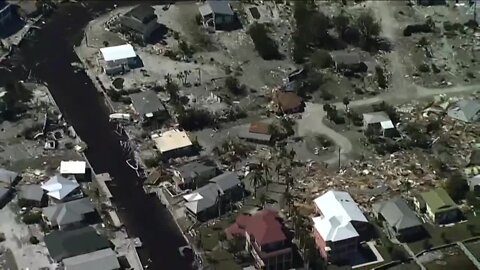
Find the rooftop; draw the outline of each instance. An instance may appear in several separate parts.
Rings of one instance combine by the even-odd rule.
[[[73,230],[54,231],[45,236],[44,240],[51,257],[57,262],[67,258],[89,253],[99,250],[109,248],[111,243],[104,237],[98,234],[93,227],[89,226]]]
[[[71,270],[112,270],[119,269],[120,265],[115,252],[110,248],[104,249],[85,254],[80,255],[69,258],[63,260],[63,263],[66,269]]]
[[[166,111],[165,106],[161,102],[155,92],[149,90],[145,91],[136,93],[130,95],[131,100],[134,108],[137,113],[143,116],[157,112],[162,111]]]
[[[137,56],[132,45],[128,44],[124,44],[124,45],[113,46],[109,47],[101,48],[100,51],[105,61],[114,61],[124,59],[133,58]]]
[[[186,132],[181,130],[173,129],[168,131],[164,132],[157,136],[153,135],[152,136],[158,150],[162,153],[168,152],[174,150],[192,146],[192,143],[188,136]]]
[[[5,184],[10,185],[14,183],[18,176],[18,173],[4,169],[0,169],[0,182]]]
[[[448,210],[453,208],[457,208],[457,206],[445,190],[445,189],[441,188],[437,188],[420,194],[423,199],[424,200],[426,205],[428,205],[433,213],[435,213],[444,210]]]
[[[19,198],[21,199],[40,202],[42,199],[44,195],[44,191],[41,187],[40,185],[36,185],[32,184],[33,185],[22,185],[19,189]]]
[[[209,180],[209,182],[214,183],[215,183],[220,191],[223,192],[237,186],[241,183],[239,179],[237,174],[234,172],[226,172],[213,178]]]
[[[183,178],[187,179],[194,178],[197,174],[201,174],[205,172],[210,172],[208,171],[216,170],[217,168],[213,162],[201,161],[195,161],[183,165],[178,167],[177,170]]]
[[[41,188],[47,191],[47,195],[56,199],[61,200],[63,199],[79,187],[78,183],[74,177],[70,177],[66,178],[60,175],[56,175],[51,177],[48,181],[41,186]]]
[[[84,215],[96,211],[88,198],[80,199],[54,205],[47,207],[42,210],[45,217],[50,221],[53,226],[62,226],[78,222],[84,220]]]
[[[229,3],[229,1],[223,0],[215,0],[213,1],[208,1],[203,5],[199,7],[199,10],[202,16],[206,16],[213,13],[215,14],[230,15],[234,15],[234,13]]]
[[[452,107],[452,108],[448,110],[448,115],[453,118],[456,119],[466,122],[474,122],[479,120],[480,118],[480,102],[476,100],[462,100],[458,102]]]
[[[384,122],[389,121],[391,122],[391,120],[389,117],[386,112],[382,111],[378,112],[364,113],[363,115],[363,119],[365,123],[370,124],[375,124]]]
[[[273,98],[274,102],[279,106],[281,110],[286,111],[294,110],[298,108],[303,106],[303,102],[302,98],[295,93],[291,92],[275,91]]]
[[[235,235],[244,236],[245,232],[252,236],[259,245],[263,245],[277,242],[286,240],[287,238],[283,230],[283,225],[280,218],[275,210],[265,209],[251,216],[247,215],[241,215],[237,217],[236,222],[226,229],[226,232],[229,237],[233,237]]]
[[[155,10],[152,6],[144,4],[141,4],[133,8],[125,14],[125,16],[129,16],[134,18],[140,21],[145,24],[149,22],[157,17],[154,12],[155,12]]]
[[[263,122],[258,121],[250,124],[249,132],[252,133],[256,133],[261,134],[270,135],[270,124]]]
[[[357,64],[361,62],[361,58],[359,53],[355,52],[337,51],[332,51],[330,54],[334,62],[341,65],[348,65]]]
[[[325,241],[338,241],[358,236],[358,234],[354,227],[352,226],[351,221],[364,222],[368,222],[364,215],[348,192],[336,191],[331,190],[322,195],[314,200],[314,202],[321,213],[321,216],[315,217],[313,219],[315,228],[320,234]]]
[[[375,212],[381,214],[386,221],[390,226],[394,228],[398,231],[404,229],[421,226],[421,222],[414,212],[410,209],[404,199],[400,197],[396,197],[388,201],[377,203],[372,206]]]
[[[86,161],[61,161],[60,168],[60,174],[85,174],[86,172]]]

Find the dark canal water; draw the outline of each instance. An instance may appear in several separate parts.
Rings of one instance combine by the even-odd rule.
[[[12,64],[10,72],[0,68],[0,85],[11,79],[20,79],[25,80],[29,74],[39,80],[47,83],[52,94],[68,122],[72,124],[80,136],[88,145],[87,157],[97,173],[108,172],[114,179],[112,189],[116,204],[120,209],[120,215],[127,228],[129,234],[140,237],[143,242],[140,254],[146,265],[149,257],[149,269],[191,269],[191,260],[181,257],[177,248],[186,244],[168,212],[158,199],[147,196],[137,182],[137,177],[134,171],[126,165],[125,156],[120,146],[118,137],[113,131],[108,121],[108,110],[104,104],[103,96],[99,95],[87,75],[82,72],[75,73],[70,62],[79,62],[73,51],[73,45],[81,39],[83,28],[94,15],[102,12],[108,7],[113,7],[113,2],[100,1],[83,4],[66,4],[61,6],[33,36],[23,42],[19,49],[6,64]],[[120,5],[128,4],[127,1],[121,1]]]

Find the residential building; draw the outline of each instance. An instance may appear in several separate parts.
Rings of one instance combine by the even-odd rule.
[[[13,187],[16,185],[17,185],[21,178],[20,177],[18,173],[4,169],[0,168],[0,186],[7,188]]]
[[[70,201],[69,202],[56,204],[42,209],[42,215],[44,220],[47,225],[54,228],[57,227],[61,229],[68,227],[72,227],[81,224],[89,215],[96,214],[94,207],[88,198],[81,198],[81,199]]]
[[[474,192],[477,196],[480,196],[480,175],[475,175],[477,176],[472,177],[467,180],[469,185],[470,190]]]
[[[60,174],[64,176],[73,176],[78,180],[87,180],[88,176],[87,164],[86,161],[61,161],[60,166]]]
[[[248,129],[241,130],[239,134],[239,138],[241,138],[251,142],[265,144],[270,144],[272,141],[272,136],[270,128],[270,124],[258,121],[258,122],[251,123]]]
[[[179,187],[182,189],[190,188],[195,189],[204,185],[210,179],[217,175],[218,169],[216,165],[212,161],[206,160],[200,160],[188,163],[178,167],[173,171],[178,188]]]
[[[129,44],[123,44],[125,45],[114,46],[102,48],[100,50],[102,57],[103,61],[102,65],[104,70],[106,74],[111,75],[127,72],[132,68],[136,66],[137,62],[137,55],[134,50],[133,46]]]
[[[67,230],[53,231],[45,236],[44,240],[51,258],[56,262],[60,262],[65,259],[92,252],[112,247],[111,244],[107,238],[98,234],[93,227],[88,226],[72,230]]]
[[[135,36],[139,37],[144,41],[148,41],[155,30],[159,28],[158,17],[155,13],[155,9],[151,6],[144,4],[140,4],[126,13],[120,17],[120,23],[124,28],[133,32]]]
[[[162,134],[153,134],[151,137],[154,142],[156,147],[160,152],[165,159],[172,158],[183,156],[187,156],[193,153],[193,145],[190,139],[185,131],[177,129],[173,129],[160,133]]]
[[[447,0],[417,0],[417,4],[420,5],[426,6],[439,5],[446,5]]]
[[[168,112],[166,108],[162,103],[154,91],[148,90],[149,91],[144,91],[132,94],[130,94],[131,102],[132,100],[132,105],[136,113],[140,116],[143,121],[150,119],[161,119],[159,120],[167,119],[169,116]]]
[[[475,122],[480,120],[480,102],[476,100],[462,100],[458,102],[447,111],[447,115],[452,118],[455,119],[465,122]]]
[[[19,182],[21,178],[18,174],[18,173],[4,169],[0,169],[0,208],[1,208],[11,199],[13,191],[13,187]]]
[[[277,89],[273,91],[273,101],[275,106],[275,110],[279,113],[285,113],[285,114],[302,112],[304,109],[304,104],[303,99],[293,92],[285,92]]]
[[[202,17],[204,26],[211,28],[215,30],[226,30],[230,28],[234,24],[235,20],[235,14],[230,5],[229,1],[223,0],[216,0],[212,1],[207,1],[199,7],[199,11]]]
[[[12,18],[14,14],[14,10],[12,5],[4,0],[0,0],[0,28],[5,26]]]
[[[425,212],[428,218],[433,222],[437,224],[444,224],[453,223],[459,221],[463,216],[459,208],[443,188],[436,188],[436,189],[421,193],[420,196],[416,196],[414,199],[415,205],[420,212]]]
[[[322,257],[331,262],[343,262],[347,261],[357,253],[359,242],[370,238],[370,224],[354,200],[347,192],[330,190],[314,200],[319,216],[313,217],[314,229],[314,235],[316,244]]]
[[[242,198],[244,190],[238,177],[235,172],[227,172],[210,179],[208,184],[188,194],[183,196],[185,203],[185,208],[188,214],[199,220],[207,220],[218,215],[218,213],[223,211],[234,202]]]
[[[375,132],[379,132],[382,136],[387,137],[393,137],[397,136],[398,132],[392,122],[390,118],[385,112],[381,111],[380,112],[364,113],[363,116],[363,128],[366,132],[369,128]]]
[[[52,177],[40,187],[46,191],[48,196],[55,200],[53,201],[59,202],[63,201],[63,202],[84,197],[80,189],[79,190],[79,185],[77,181],[74,176],[69,176],[66,178],[60,175],[56,175]]]
[[[405,200],[400,197],[397,197],[390,200],[373,204],[372,208],[376,218],[385,223],[388,230],[392,237],[395,237],[401,241],[414,239],[424,233],[424,229],[420,220],[414,212],[410,209]]]
[[[246,248],[252,255],[256,262],[256,267],[269,270],[282,270],[290,269],[292,265],[293,256],[291,240],[287,237],[282,221],[275,210],[265,209],[253,215],[241,215],[237,217],[236,222],[226,229],[225,231],[228,238],[241,237],[246,239]]]
[[[40,185],[31,184],[29,185],[21,185],[18,191],[18,195],[19,205],[26,206],[40,207],[45,206],[47,202],[44,190],[42,189]]]
[[[330,55],[337,70],[349,70],[357,72],[365,72],[368,70],[368,66],[361,60],[361,57],[359,53],[355,52],[335,51],[331,51]]]
[[[116,253],[110,248],[100,250],[68,258],[63,260],[63,264],[66,270],[115,270],[120,269],[120,265]]]

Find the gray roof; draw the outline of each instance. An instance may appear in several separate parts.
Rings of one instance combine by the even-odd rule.
[[[190,198],[196,198],[194,199],[186,200],[189,201],[185,203],[185,207],[194,213],[199,213],[215,205],[217,201],[217,198],[219,194],[219,190],[216,184],[210,183],[198,189],[197,189],[188,195],[185,196],[190,196]]]
[[[3,200],[11,191],[11,189],[5,188],[4,187],[0,187],[0,200]]]
[[[189,194],[184,196],[187,201],[184,206],[194,213],[198,213],[203,211],[215,205],[217,201],[218,195],[223,193],[228,190],[239,185],[240,181],[235,173],[231,172],[227,172],[213,178],[209,181],[210,183],[194,191]]]
[[[213,171],[217,169],[215,165],[211,165],[206,162],[196,161],[194,161],[181,166],[177,168],[177,170],[184,179],[187,180],[195,178],[198,175],[200,175],[207,172]]]
[[[360,54],[355,52],[336,51],[332,51],[330,54],[334,62],[338,65],[350,65],[362,63],[361,62]]]
[[[241,183],[239,179],[237,174],[234,172],[226,172],[209,180],[209,182],[214,183],[218,186],[218,189],[222,192],[224,192],[234,187],[239,185]]]
[[[19,190],[19,198],[21,199],[40,202],[44,196],[44,190],[40,187],[42,186],[33,184],[31,185],[22,185]]]
[[[54,231],[44,237],[44,241],[51,257],[58,262],[64,259],[99,250],[109,248],[111,244],[108,239],[98,234],[93,227],[88,226],[73,230],[64,230]]]
[[[208,1],[203,5],[199,7],[199,10],[202,16],[205,16],[213,13],[216,14],[229,15],[233,16],[235,14],[234,13],[229,3],[229,1],[221,0],[218,0],[214,1]]]
[[[147,23],[148,22],[154,18],[156,18],[155,11],[155,10],[152,6],[144,4],[140,4],[126,13],[125,16],[129,16],[133,17],[137,19],[143,23]]]
[[[382,111],[378,112],[366,113],[363,114],[364,123],[365,122],[368,124],[373,124],[380,123],[384,121],[390,121],[390,119],[386,112]]]
[[[480,118],[480,102],[479,102],[475,100],[462,100],[458,102],[452,107],[452,108],[448,110],[447,114],[452,118],[466,122],[474,122],[479,120]]]
[[[161,111],[166,111],[165,107],[157,96],[155,92],[154,92],[150,90],[142,92],[136,93],[130,95],[131,100],[136,112],[143,116],[144,115]]]
[[[80,199],[43,208],[43,213],[46,218],[50,221],[52,225],[57,226],[55,225],[62,226],[67,225],[73,223],[82,221],[84,219],[84,215],[90,213],[94,212],[95,210],[88,198]]]
[[[18,173],[4,169],[0,169],[0,182],[6,183],[6,184],[10,185],[15,181],[18,176]]]
[[[117,257],[115,253],[111,248],[107,248],[89,253],[88,254],[84,254],[62,260],[66,270],[112,270],[119,269],[120,267]]]
[[[246,139],[247,139],[266,142],[270,142],[272,136],[270,134],[266,134],[250,132],[247,127],[239,132],[239,138]]]
[[[422,223],[412,210],[408,206],[404,199],[397,197],[393,199],[385,202],[376,203],[372,206],[375,212],[382,216],[390,226],[394,228],[398,231],[404,229],[420,226]]]

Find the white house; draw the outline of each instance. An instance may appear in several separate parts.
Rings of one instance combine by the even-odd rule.
[[[355,255],[358,245],[363,234],[367,233],[369,228],[368,221],[354,200],[347,192],[330,190],[314,200],[319,216],[313,218],[314,228],[314,234],[317,247],[321,255],[326,259],[330,261],[338,261],[348,259]]]
[[[116,74],[130,70],[131,67],[135,65],[137,56],[132,45],[128,44],[123,45],[101,48],[100,51],[102,55],[104,63],[103,66],[106,74],[111,75]]]
[[[186,132],[181,130],[176,129],[172,129],[164,132],[160,134],[153,134],[151,137],[155,143],[156,147],[164,157],[169,158],[182,156],[189,155],[191,152],[193,145]]]

